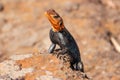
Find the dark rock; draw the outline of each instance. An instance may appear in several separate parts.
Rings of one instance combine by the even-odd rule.
[[[3,11],[4,9],[4,7],[2,3],[0,3],[0,11]]]
[[[101,0],[89,0],[90,3],[101,4],[102,4]]]

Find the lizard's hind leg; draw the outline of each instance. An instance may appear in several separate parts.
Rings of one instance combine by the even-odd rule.
[[[82,62],[78,62],[76,65],[76,69],[82,71],[80,72],[84,72],[84,67]]]
[[[79,61],[80,62],[71,62],[71,69],[79,71],[84,72],[84,68],[83,63]]]

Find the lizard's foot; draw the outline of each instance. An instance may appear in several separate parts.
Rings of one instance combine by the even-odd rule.
[[[54,55],[63,62],[66,63],[64,62],[68,62],[72,61],[72,59],[70,55],[66,52],[67,53],[63,53],[63,50],[59,49],[57,49],[55,50],[53,55]]]
[[[92,78],[91,77],[87,77],[89,76],[85,73],[81,73],[83,78],[90,80],[92,80]]]

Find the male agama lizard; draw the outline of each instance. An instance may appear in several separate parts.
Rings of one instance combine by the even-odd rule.
[[[48,51],[49,53],[53,53],[54,49],[55,51],[56,43],[59,47],[60,45],[62,55],[63,54],[67,54],[65,53],[69,54],[72,59],[70,63],[70,67],[74,70],[78,70],[82,72],[84,72],[84,69],[83,64],[81,60],[80,53],[79,49],[73,37],[72,36],[65,27],[63,21],[63,20],[55,10],[51,9],[50,9],[46,11],[45,14],[50,22],[52,26],[52,27],[49,34],[50,38],[50,39],[52,43]]]

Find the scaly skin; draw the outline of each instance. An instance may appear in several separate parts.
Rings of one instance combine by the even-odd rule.
[[[60,17],[58,13],[54,12],[56,11],[52,9],[50,9],[46,11],[45,14],[50,22],[52,26],[52,29],[50,31],[49,36],[50,34],[50,39],[52,43],[48,51],[49,53],[53,53],[54,49],[55,51],[56,43],[59,47],[60,45],[61,51],[60,53],[65,54],[69,54],[72,59],[70,62],[71,66],[70,67],[74,70],[78,70],[82,72],[84,72],[84,69],[83,64],[80,57],[80,53],[77,45],[73,37],[72,36],[65,27],[63,23],[63,21],[61,17]]]

